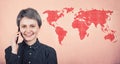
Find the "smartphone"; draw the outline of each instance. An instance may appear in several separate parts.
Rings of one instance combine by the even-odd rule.
[[[16,43],[17,45],[18,41],[19,36],[17,36]],[[20,30],[18,27],[18,29],[18,33]],[[20,34],[16,34],[18,35]]]

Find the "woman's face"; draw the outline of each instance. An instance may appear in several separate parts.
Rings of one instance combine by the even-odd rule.
[[[36,39],[37,37],[37,35],[39,31],[39,27],[36,20],[25,17],[24,16],[20,22],[20,31],[23,38],[24,39],[29,42],[30,41],[32,41]]]

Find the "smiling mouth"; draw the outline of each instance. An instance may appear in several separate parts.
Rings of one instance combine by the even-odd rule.
[[[23,34],[27,37],[30,37],[34,34]]]

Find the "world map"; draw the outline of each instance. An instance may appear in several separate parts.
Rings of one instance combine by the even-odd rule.
[[[80,9],[80,10],[76,12],[78,13],[74,13],[74,8],[70,7],[71,8],[66,7],[61,10],[47,10],[43,12],[43,14],[47,14],[48,15],[46,19],[49,25],[55,28],[55,31],[58,37],[59,44],[62,44],[62,40],[63,41],[65,37],[68,32],[68,31],[63,28],[65,27],[57,26],[55,24],[60,18],[64,18],[65,14],[67,14],[71,12],[73,13],[71,14],[74,14],[73,20],[74,19],[72,22],[72,25],[71,25],[73,29],[78,29],[79,35],[80,40],[83,40],[85,37],[86,35],[88,38],[89,34],[88,32],[87,34],[87,31],[91,25],[91,24],[95,24],[93,25],[97,28],[98,25],[102,26],[101,27],[101,31],[108,34],[104,35],[104,39],[106,40],[110,40],[111,42],[114,41],[115,37],[115,32],[117,31],[110,29],[108,25],[107,26],[105,25],[109,20],[110,22],[110,16],[112,15],[113,11],[109,10],[103,10],[105,9],[99,10],[95,9],[89,10],[84,10]]]

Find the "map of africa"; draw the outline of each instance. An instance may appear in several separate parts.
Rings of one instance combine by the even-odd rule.
[[[70,7],[70,8],[65,7],[67,8],[63,8],[62,10],[47,10],[42,13],[44,14],[48,14],[47,18],[46,18],[48,23],[50,23],[48,24],[55,28],[55,31],[58,36],[58,40],[61,45],[63,43],[61,42],[65,39],[64,38],[68,32],[68,31],[63,28],[65,27],[57,26],[55,25],[55,21],[56,23],[59,19],[64,17],[66,13],[67,14],[71,12],[74,14],[72,25],[71,25],[73,29],[78,29],[80,40],[83,40],[85,37],[86,35],[88,38],[89,34],[87,32],[87,31],[91,25],[91,24],[95,24],[94,25],[97,29],[97,25],[100,25],[101,26],[101,30],[105,33],[107,33],[104,37],[105,40],[107,40],[107,39],[111,41],[112,42],[115,38],[115,32],[117,32],[109,28],[110,27],[105,25],[108,21],[110,17],[111,14],[112,16],[113,11],[107,10],[102,9],[104,10],[91,9],[93,10],[84,10],[80,9],[77,13],[74,13],[74,8]]]

